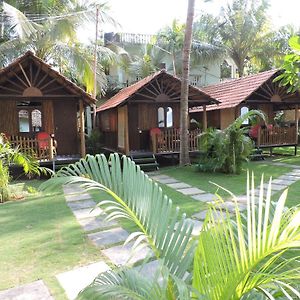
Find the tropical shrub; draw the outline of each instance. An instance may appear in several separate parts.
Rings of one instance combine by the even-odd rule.
[[[199,135],[199,149],[201,154],[200,157],[198,167],[200,171],[205,171],[213,172],[220,171],[220,172],[237,174],[241,172],[243,162],[246,162],[254,147],[254,143],[248,135],[249,127],[242,127],[244,121],[254,116],[258,116],[264,120],[265,120],[265,116],[262,111],[252,110],[237,119],[224,130],[212,129],[211,128]]]
[[[33,174],[40,174],[41,171],[45,172],[45,169],[40,168],[38,161],[34,157],[27,154],[22,153],[19,148],[13,148],[9,142],[4,134],[0,134],[0,202],[3,202],[9,199],[9,184],[10,180],[9,167],[12,163],[21,166],[23,169],[24,173],[30,176]]]
[[[271,202],[271,179],[269,183],[266,195],[264,195],[264,182],[262,177],[258,200],[256,199],[253,177],[247,181],[247,209],[245,213],[241,212],[238,205],[235,206],[235,216],[231,218],[228,211],[219,219],[215,213],[223,202],[210,206],[196,249],[195,241],[190,240],[193,225],[184,214],[180,215],[178,208],[173,208],[172,202],[162,191],[160,187],[146,175],[128,158],[123,156],[122,161],[117,154],[112,154],[108,161],[104,155],[88,156],[80,161],[62,169],[51,179],[42,185],[41,190],[63,184],[79,184],[88,191],[92,190],[105,191],[111,196],[111,200],[99,199],[99,204],[104,210],[107,220],[120,219],[124,218],[136,225],[138,231],[130,235],[127,241],[135,241],[133,248],[137,250],[147,246],[151,248],[161,266],[151,279],[147,279],[136,270],[128,268],[116,268],[98,275],[92,284],[79,294],[79,299],[200,299],[218,300],[253,299],[291,299],[300,295],[298,290],[300,265],[298,253],[300,246],[300,211],[298,207],[289,209],[285,207],[287,191],[284,192],[277,203]]]

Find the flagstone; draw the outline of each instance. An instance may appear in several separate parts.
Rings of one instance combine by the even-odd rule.
[[[152,279],[153,279],[155,275],[158,270],[159,266],[159,262],[158,260],[155,260],[142,264],[134,268],[138,273],[147,278]]]
[[[208,211],[207,210],[203,210],[205,211],[202,211],[191,216],[194,218],[198,220],[204,220]],[[226,217],[226,213],[223,211],[221,211],[217,210],[219,211],[214,212],[215,219],[216,217],[217,219],[222,217]]]
[[[143,248],[140,250],[132,250],[133,242],[131,242],[125,245],[120,245],[109,248],[102,250],[102,253],[108,257],[115,265],[131,265],[146,258],[147,257],[151,257],[153,256],[153,252],[147,247]]]
[[[56,275],[56,277],[60,284],[64,289],[68,299],[72,300],[76,298],[79,292],[86,287],[91,283],[92,283],[96,276],[110,269],[108,265],[102,261],[94,263],[85,266],[76,268],[72,270]]]
[[[191,186],[187,184],[182,182],[177,182],[179,183],[175,182],[177,183],[171,183],[166,185],[174,189],[178,190],[184,188],[191,188]]]
[[[98,207],[94,207],[96,208],[88,208],[76,210],[73,211],[73,213],[77,219],[81,219],[94,217],[99,216],[102,212],[103,214],[103,210]]]
[[[74,194],[70,195],[70,194],[65,195],[66,201],[68,202],[72,201],[89,200],[91,199],[91,196],[89,194],[85,193],[80,193],[82,194]]]
[[[291,180],[276,178],[278,179],[272,180],[272,184],[275,183],[273,184],[285,185],[283,186],[288,186],[294,183],[295,181],[296,180]]]
[[[42,280],[38,280],[38,281],[8,289],[3,291],[0,291],[0,300],[54,300],[54,299],[51,295],[47,287]]]
[[[107,229],[113,226],[115,226],[119,224],[115,221],[106,221],[104,215],[103,217],[99,216],[96,218],[89,218],[79,219],[78,221],[85,231],[92,231],[98,229]]]
[[[165,179],[171,179],[171,177],[167,175],[160,174],[158,175],[151,176],[150,174],[150,176],[152,179],[157,181]]]
[[[156,182],[157,181],[160,183],[164,184],[179,183],[179,181],[175,179],[170,177],[170,178],[161,179],[157,180],[156,178]]]
[[[286,187],[285,185],[281,185],[274,183],[272,183],[271,186],[271,190],[274,191],[279,191],[285,189]],[[269,185],[270,184],[264,184],[264,189],[267,189]]]
[[[110,245],[125,241],[128,238],[129,234],[127,231],[120,227],[116,227],[118,228],[114,228],[107,230],[99,232],[88,234],[89,239],[91,239],[96,245],[100,247],[104,247]]]
[[[195,195],[199,194],[203,193],[201,194],[205,193],[205,192],[199,189],[194,187],[192,187],[188,188],[178,189],[177,191],[185,195]]]
[[[67,205],[73,210],[83,209],[88,208],[94,208],[96,206],[96,202],[95,202],[92,200],[82,200],[84,201],[72,202],[68,202]]]
[[[63,188],[63,190],[65,194],[69,194],[80,193],[84,191],[79,185],[64,185]]]
[[[206,193],[202,194],[204,193],[201,194],[193,195],[192,198],[198,201],[207,202],[211,202],[217,199],[216,195],[210,193]]]

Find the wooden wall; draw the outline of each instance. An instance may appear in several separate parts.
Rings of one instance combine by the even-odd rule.
[[[234,122],[234,121],[236,118],[236,111],[235,107],[233,108],[228,108],[220,110],[220,129],[224,129]]]
[[[2,132],[10,135],[14,135],[18,134],[18,118],[16,105],[16,101],[8,100],[0,100],[0,132]]]

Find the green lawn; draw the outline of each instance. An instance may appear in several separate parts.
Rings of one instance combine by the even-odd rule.
[[[273,149],[273,155],[270,159],[275,162],[280,162],[289,164],[298,165],[300,166],[300,152],[299,148],[296,157],[294,154],[294,147],[279,147]]]
[[[5,203],[0,205],[0,290],[35,281],[39,279],[43,279],[56,299],[66,299],[63,291],[55,277],[56,274],[69,270],[76,266],[83,265],[101,259],[99,250],[90,243],[68,207],[62,195],[62,190],[59,193],[53,194],[31,195],[25,200]],[[30,185],[37,186],[40,182],[30,182]]]
[[[281,175],[290,171],[291,169],[287,167],[278,166],[274,166],[269,163],[264,163],[264,161],[258,161],[256,162],[250,162],[244,165],[244,168],[241,174],[237,175],[226,174],[220,173],[206,173],[198,171],[196,165],[189,166],[185,167],[170,167],[161,169],[161,173],[168,175],[177,179],[200,189],[211,193],[215,193],[218,188],[212,183],[215,183],[229,190],[237,195],[244,194],[246,190],[246,186],[247,170],[250,172],[254,172],[255,178],[255,186],[259,185],[260,179],[263,173],[266,181],[272,176],[272,178],[276,178]],[[222,190],[217,191],[222,196],[227,198],[228,194]]]

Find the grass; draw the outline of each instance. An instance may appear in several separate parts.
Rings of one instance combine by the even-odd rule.
[[[298,150],[298,153],[295,157],[294,152],[294,147],[277,147],[279,148],[274,148],[273,153],[272,161],[276,162],[280,162],[288,164],[299,165],[300,167],[300,155]]]
[[[43,279],[49,288],[55,299],[66,299],[64,292],[55,278],[56,274],[69,270],[77,266],[87,264],[96,261],[100,259],[100,251],[88,241],[83,231],[68,207],[62,195],[62,190],[55,194],[37,194],[29,196],[24,200],[20,201],[10,202],[0,205],[0,242],[1,246],[0,251],[0,290],[35,281],[39,279]],[[40,182],[36,181],[31,181],[24,184],[20,183],[17,188],[30,186],[37,187]]]
[[[243,170],[241,174],[237,175],[218,173],[206,173],[198,171],[196,165],[189,166],[183,167],[173,167],[165,168],[161,169],[161,173],[168,175],[177,179],[194,187],[197,187],[202,190],[207,192],[214,193],[218,190],[218,193],[223,197],[228,197],[228,194],[224,191],[216,187],[213,183],[215,183],[229,190],[237,195],[245,194],[246,188],[247,169],[250,172],[254,172],[255,178],[255,183],[257,187],[260,181],[261,175],[264,174],[265,181],[269,180],[270,177],[275,178],[290,171],[292,168],[274,166],[269,163],[264,163],[264,161],[260,161],[258,162],[250,162],[245,164]]]

